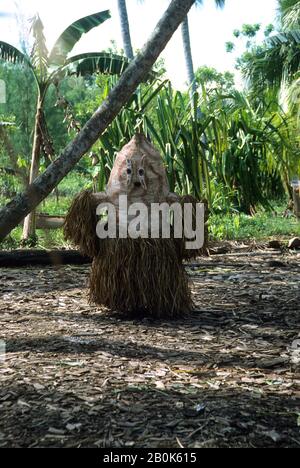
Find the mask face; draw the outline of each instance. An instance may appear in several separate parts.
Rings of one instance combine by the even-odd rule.
[[[126,159],[126,168],[127,184],[127,188],[128,192],[141,190],[146,191],[147,189],[146,180],[145,161],[146,155],[136,154],[130,159]]]
[[[142,202],[148,205],[154,203],[164,201],[169,192],[169,188],[164,165],[161,156],[157,151],[146,139],[143,135],[136,135],[121,151],[117,156],[108,184],[106,192],[109,198],[113,198],[116,202],[116,198],[121,195],[127,195],[129,204],[131,203]]]

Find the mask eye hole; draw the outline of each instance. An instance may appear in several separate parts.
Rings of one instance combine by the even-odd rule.
[[[144,169],[139,169],[139,174],[140,176],[144,176]]]
[[[132,171],[129,167],[126,171],[128,175],[131,175],[132,173]]]

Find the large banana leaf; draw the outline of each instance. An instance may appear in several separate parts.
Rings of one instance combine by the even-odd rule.
[[[34,39],[33,48],[30,56],[32,65],[38,78],[39,82],[46,82],[48,75],[48,59],[49,53],[46,44],[46,39],[44,33],[44,26],[38,14],[32,18],[31,23],[31,32]]]
[[[2,60],[13,63],[25,63],[29,65],[30,65],[29,59],[27,58],[25,54],[24,54],[13,46],[5,42],[1,41],[0,42],[0,60]]]
[[[81,39],[82,35],[88,32],[92,29],[98,26],[108,19],[110,18],[110,13],[107,9],[106,11],[99,12],[80,19],[70,25],[61,35],[56,42],[50,54],[49,61],[49,66],[62,66],[65,62],[68,55],[71,51],[77,42]]]
[[[97,73],[101,73],[113,75],[121,75],[127,67],[129,62],[125,57],[109,53],[105,53],[103,52],[99,53],[88,53],[75,56],[66,61],[66,66],[65,68],[68,74],[75,74],[79,76],[90,75]]]

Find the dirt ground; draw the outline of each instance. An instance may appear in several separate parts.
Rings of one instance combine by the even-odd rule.
[[[131,319],[88,305],[86,297],[86,284],[89,267],[66,267],[2,269],[0,273],[0,338],[6,342],[6,355],[0,364],[0,447],[143,447],[147,448],[256,447],[300,447],[300,433],[299,365],[300,360],[299,307],[300,254],[294,253],[238,249],[233,254],[208,257],[186,267],[191,279],[196,309],[190,316],[174,322]]]

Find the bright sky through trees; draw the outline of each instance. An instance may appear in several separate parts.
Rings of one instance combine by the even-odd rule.
[[[192,9],[189,18],[192,45],[195,69],[202,65],[213,66],[220,71],[233,70],[236,56],[242,52],[242,46],[233,54],[227,54],[225,50],[225,41],[232,41],[232,30],[241,28],[243,23],[262,23],[262,28],[275,21],[277,0],[227,0],[224,10],[216,10],[214,0],[205,0],[203,6]],[[2,12],[13,13],[16,9],[15,4],[19,4],[19,9],[24,15],[25,21],[38,11],[45,26],[45,33],[50,47],[64,28],[80,17],[106,9],[111,9],[112,18],[99,28],[91,32],[81,41],[79,47],[73,52],[98,51],[111,46],[111,40],[115,41],[118,48],[122,46],[116,0],[88,0],[84,2],[77,0],[71,2],[59,0],[18,0],[14,3],[10,0],[0,0],[0,35],[0,39],[18,46],[19,38],[15,20],[13,17],[1,15]],[[140,48],[145,42],[168,4],[168,0],[145,0],[143,5],[136,0],[127,0],[127,5],[131,29],[133,45],[135,49]],[[166,61],[168,75],[176,87],[182,88],[186,80],[186,76],[180,31],[177,31],[163,54]]]

